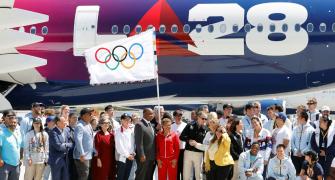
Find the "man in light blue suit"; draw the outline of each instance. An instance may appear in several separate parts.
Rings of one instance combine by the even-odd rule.
[[[55,117],[54,120],[56,123],[56,127],[52,129],[50,133],[49,134],[49,155],[48,164],[50,165],[52,178],[54,180],[59,180],[61,179],[68,180],[69,175],[68,168],[69,161],[68,158],[68,153],[69,149],[74,145],[69,141],[70,136],[69,133],[65,128],[66,124],[65,120],[66,121],[64,117]]]
[[[75,144],[75,146],[73,154],[73,158],[75,159],[75,163],[79,180],[87,180],[89,176],[89,173],[92,156],[93,150],[93,130],[91,126],[90,122],[92,118],[92,113],[94,110],[90,108],[83,108],[80,113],[80,120],[77,125],[74,132]]]

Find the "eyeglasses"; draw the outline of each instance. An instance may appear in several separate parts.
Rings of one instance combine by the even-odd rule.
[[[313,105],[317,103],[315,103],[307,103],[307,105]]]

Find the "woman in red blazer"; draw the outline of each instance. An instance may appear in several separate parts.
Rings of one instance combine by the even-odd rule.
[[[169,180],[173,180],[177,179],[177,168],[179,153],[179,139],[177,134],[171,131],[171,128],[172,120],[167,118],[163,118],[162,123],[163,131],[157,133],[156,138],[156,157],[158,165],[158,179],[161,180],[166,180],[169,176]]]

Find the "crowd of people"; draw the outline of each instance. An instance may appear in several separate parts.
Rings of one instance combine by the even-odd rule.
[[[195,179],[218,180],[232,179],[251,180],[280,180],[303,179],[331,180],[335,179],[335,124],[331,119],[329,106],[323,106],[321,111],[317,110],[317,100],[314,98],[307,101],[307,108],[304,104],[297,107],[296,118],[289,119],[280,105],[275,104],[266,108],[267,115],[261,113],[261,104],[256,101],[245,105],[242,118],[232,114],[234,107],[230,104],[224,104],[223,109],[215,112],[209,112],[208,106],[204,105],[191,112],[191,119],[187,121],[183,118],[183,110],[177,109],[172,114],[165,112],[163,106],[157,106],[153,109],[149,108],[143,109],[143,118],[137,113],[129,114],[124,112],[120,118],[120,122],[115,120],[113,105],[107,105],[101,114],[90,108],[82,108],[78,114],[70,112],[70,106],[64,105],[58,110],[46,108],[44,104],[36,102],[32,104],[31,112],[24,116],[20,123],[14,110],[7,110],[3,112],[2,121],[0,125],[0,180],[19,180],[21,163],[25,166],[24,180],[30,180],[51,179],[55,180],[66,179],[126,180],[130,179],[143,180],[153,179],[155,168],[158,173],[158,180],[191,180]]]

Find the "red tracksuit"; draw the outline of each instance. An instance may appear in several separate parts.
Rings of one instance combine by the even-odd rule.
[[[161,160],[162,162],[162,167],[158,169],[158,179],[161,180],[166,180],[169,176],[169,180],[176,180],[177,178],[177,169],[179,153],[179,139],[177,134],[173,132],[171,132],[166,136],[165,137],[163,132],[159,132],[156,137],[156,156],[157,160]],[[172,160],[176,160],[176,164],[175,167],[172,167]]]

